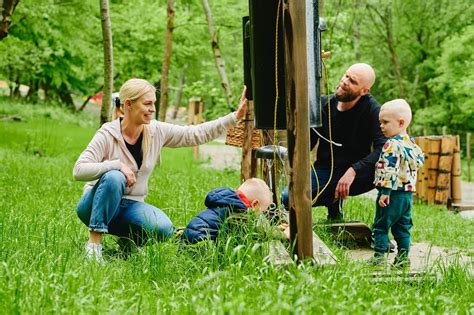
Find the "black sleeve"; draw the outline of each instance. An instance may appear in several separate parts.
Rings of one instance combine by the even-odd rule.
[[[380,128],[379,119],[380,106],[376,105],[372,105],[370,113],[369,120],[370,125],[372,126],[370,131],[371,133],[370,137],[372,137],[372,152],[366,156],[362,159],[352,164],[353,169],[358,173],[363,172],[374,172],[375,165],[380,155],[382,148],[384,144],[387,140],[384,136]]]
[[[328,117],[327,119],[328,96],[321,96],[321,121],[322,127],[316,128],[310,128],[310,150],[312,150],[316,145],[319,138],[319,137],[315,131],[317,128],[320,133],[324,133],[322,129],[326,130],[327,126],[324,125],[327,124]]]

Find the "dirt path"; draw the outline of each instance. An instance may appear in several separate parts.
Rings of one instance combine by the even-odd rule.
[[[414,243],[411,244],[409,256],[411,263],[410,271],[414,272],[431,271],[436,270],[451,265],[457,265],[466,266],[471,274],[474,274],[474,261],[472,257],[472,253],[457,249],[448,249],[428,244],[429,243]],[[348,253],[353,260],[366,260],[373,256],[373,250],[369,248],[358,248],[356,249],[348,250]],[[388,259],[388,263],[391,264],[395,256],[395,253],[390,253]]]

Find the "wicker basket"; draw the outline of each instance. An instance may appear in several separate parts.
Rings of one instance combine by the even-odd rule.
[[[241,119],[235,127],[228,129],[225,144],[238,147],[242,147],[244,139],[245,121]],[[258,129],[253,129],[252,138],[252,149],[258,149],[261,145],[261,140],[260,133]]]

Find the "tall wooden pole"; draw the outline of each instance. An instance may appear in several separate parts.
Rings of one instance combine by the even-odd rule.
[[[109,0],[100,0],[101,16],[101,22],[103,38],[104,66],[104,80],[103,95],[101,112],[100,117],[100,123],[101,125],[109,120],[110,104],[112,99],[113,85],[113,53],[112,32],[110,19],[109,4]]]
[[[466,138],[466,155],[467,159],[468,173],[467,177],[469,182],[471,181],[471,133],[467,133]]]
[[[248,179],[256,176],[256,170],[254,167],[256,164],[256,160],[253,154],[253,144],[252,142],[254,126],[254,118],[253,101],[248,101],[248,105],[246,114],[244,122],[244,137],[242,147],[241,175],[241,183]]]
[[[162,67],[161,79],[160,90],[160,101],[159,116],[159,120],[164,122],[166,119],[166,114],[168,106],[169,73],[170,61],[172,50],[172,33],[174,29],[174,0],[168,0],[167,9],[167,26],[165,44],[165,52]]]
[[[312,223],[311,208],[310,173],[309,174],[310,161],[308,92],[306,42],[306,23],[305,18],[306,14],[305,1],[297,0],[283,0],[283,20],[285,44],[287,125],[290,173],[289,190],[290,236],[293,247],[293,253],[297,254],[298,260],[313,257]]]

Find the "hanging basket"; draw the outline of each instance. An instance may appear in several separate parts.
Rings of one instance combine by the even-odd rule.
[[[242,147],[243,145],[245,133],[245,120],[241,120],[235,127],[228,129],[225,144],[238,147]],[[252,136],[252,149],[258,149],[261,145],[261,140],[260,133],[258,129],[253,129]]]

